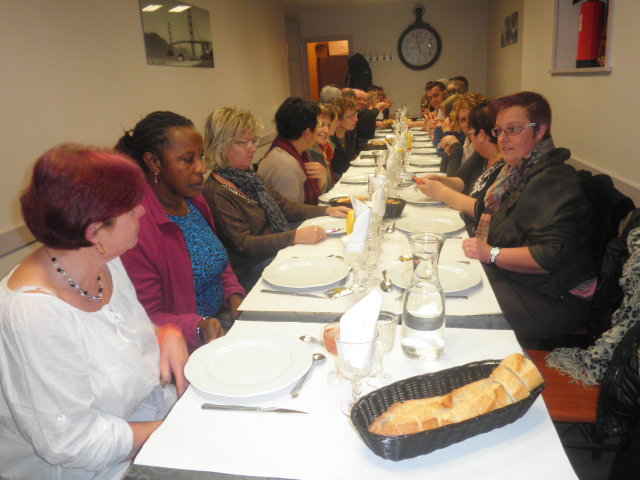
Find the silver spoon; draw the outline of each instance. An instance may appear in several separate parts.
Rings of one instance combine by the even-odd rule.
[[[321,353],[314,353],[312,358],[313,358],[312,364],[307,371],[301,378],[292,390],[290,394],[291,398],[297,398],[299,394],[300,390],[304,383],[308,375],[313,368],[316,362],[324,361],[326,357]]]
[[[314,345],[323,346],[323,345],[322,341],[315,337],[308,335],[303,335],[299,337],[300,340],[306,343],[312,344]]]
[[[391,225],[386,227],[385,232],[386,233],[394,233],[396,230],[396,222],[395,222]]]
[[[393,286],[391,281],[388,277],[387,275],[387,271],[386,269],[382,271],[383,279],[380,284],[380,287],[383,292],[388,292],[392,290]]]

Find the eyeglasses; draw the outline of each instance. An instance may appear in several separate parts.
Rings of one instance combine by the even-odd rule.
[[[503,129],[495,127],[491,130],[492,134],[498,139],[503,132],[508,136],[515,136],[519,134],[527,128],[530,127],[536,126],[536,123],[529,123],[529,124],[518,126],[507,127]]]
[[[316,129],[321,128],[325,126],[328,126],[328,124],[322,121],[318,121],[316,127]]]
[[[243,147],[244,148],[248,148],[252,145],[257,148],[260,139],[257,136],[256,138],[249,140],[238,140],[233,142],[233,143]]]

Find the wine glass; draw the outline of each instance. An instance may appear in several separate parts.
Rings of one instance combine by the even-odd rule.
[[[340,370],[345,377],[351,381],[352,389],[352,398],[346,401],[341,404],[341,410],[345,415],[349,416],[352,408],[360,397],[361,393],[361,382],[371,371],[373,363],[373,355],[376,338],[375,337],[365,341],[353,341],[341,339],[339,329],[334,336],[337,345]]]
[[[351,284],[347,287],[356,293],[364,291],[367,288],[361,283],[359,273],[364,263],[365,259],[366,240],[362,241],[354,241],[350,240],[346,237],[341,237],[345,259],[352,270]]]
[[[377,265],[378,260],[381,254],[381,245],[378,231],[380,226],[373,224],[369,230],[366,242],[364,256],[364,266],[367,275],[363,282],[367,285],[374,286],[378,284],[379,280],[375,277],[373,273]]]
[[[334,360],[335,369],[327,374],[327,382],[332,385],[344,385],[350,381],[341,374],[339,367],[337,345],[334,336],[337,331],[339,331],[340,322],[333,322],[324,326],[321,331],[321,336],[323,347]]]
[[[366,383],[371,386],[376,387],[380,387],[391,384],[392,376],[384,372],[383,361],[385,356],[391,352],[394,346],[397,328],[399,320],[398,315],[388,312],[382,311],[379,315],[376,326],[377,332],[377,338],[375,344],[375,348],[374,357],[375,361],[374,374],[366,378]]]

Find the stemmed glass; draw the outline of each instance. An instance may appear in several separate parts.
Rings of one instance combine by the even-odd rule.
[[[398,315],[388,312],[380,312],[376,325],[377,333],[374,356],[375,362],[374,374],[366,378],[366,383],[371,386],[376,387],[381,387],[389,384],[392,380],[392,376],[384,371],[383,363],[384,357],[391,352],[394,347],[397,327],[399,319]]]
[[[373,363],[373,355],[376,338],[373,338],[367,341],[345,341],[340,338],[340,331],[337,331],[334,336],[338,350],[338,354],[340,370],[345,377],[351,381],[352,389],[352,398],[346,401],[341,404],[341,410],[345,415],[349,416],[352,408],[359,398],[361,394],[361,382],[371,371]]]
[[[366,242],[364,256],[364,265],[367,276],[363,282],[365,284],[371,286],[377,285],[379,281],[374,275],[373,273],[381,253],[381,247],[377,224],[373,224],[369,230],[368,236]]]
[[[332,385],[344,385],[350,381],[342,375],[339,368],[337,344],[334,337],[335,333],[339,331],[340,322],[333,322],[324,326],[321,332],[322,343],[324,348],[334,360],[335,369],[327,374],[327,382]]]
[[[357,293],[365,290],[367,287],[360,282],[359,272],[365,261],[366,240],[362,241],[351,241],[346,237],[342,237],[343,252],[346,261],[352,270],[352,276],[351,283],[349,287],[352,291]]]

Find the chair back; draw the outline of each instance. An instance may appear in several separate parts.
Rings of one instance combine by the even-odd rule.
[[[616,189],[610,176],[605,174],[594,175],[590,172],[581,169],[578,173],[583,189],[592,208],[592,230],[590,242],[592,257],[598,269],[609,241],[617,237],[620,223],[635,206],[632,200]]]
[[[640,377],[638,369],[638,349],[640,345],[640,321],[638,321],[626,334],[615,350],[600,387],[600,393],[598,399],[596,430],[599,435],[621,435],[631,433],[637,425],[640,414]]]

